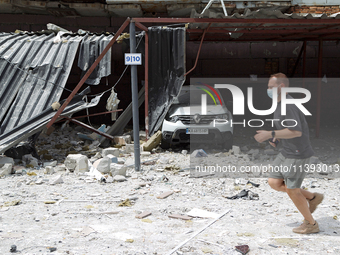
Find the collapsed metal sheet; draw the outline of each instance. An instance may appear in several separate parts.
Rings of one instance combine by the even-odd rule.
[[[9,131],[6,134],[0,135],[0,154],[36,133],[44,129],[46,125],[52,118],[55,114],[55,111],[50,107],[34,117]],[[68,105],[63,112],[63,114],[68,116],[74,113],[82,110],[88,108],[96,106],[100,100],[100,96],[93,98],[91,102],[88,103],[83,100],[81,95],[76,95]]]
[[[54,102],[59,100],[67,80],[82,36],[73,36],[59,37],[52,33],[50,34],[0,34],[0,121],[5,117],[1,125],[0,132],[1,135],[7,133],[17,126],[20,125],[33,118],[46,109]]]
[[[106,36],[106,35],[97,36],[95,35],[85,35],[81,43],[78,61],[78,67],[83,70],[82,76],[84,76],[87,71],[95,61],[112,39],[113,35]],[[96,67],[89,77],[85,82],[86,83],[92,85],[98,85],[102,77],[108,77],[111,73],[111,49],[110,49]]]

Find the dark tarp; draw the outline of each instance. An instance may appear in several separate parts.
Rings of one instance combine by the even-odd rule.
[[[176,28],[150,27],[148,32],[149,36],[149,134],[152,135],[161,127],[163,120],[174,98],[178,95],[185,80],[185,49],[186,41],[185,36],[186,32],[184,27]]]

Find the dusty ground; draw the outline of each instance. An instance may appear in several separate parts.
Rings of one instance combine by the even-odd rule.
[[[292,228],[301,224],[302,218],[286,195],[270,189],[265,178],[251,178],[245,179],[261,185],[257,188],[243,183],[244,179],[226,178],[191,178],[188,168],[190,163],[190,150],[186,156],[180,150],[176,152],[159,151],[141,158],[142,162],[152,159],[157,159],[154,165],[143,165],[143,173],[136,173],[130,167],[126,182],[100,183],[95,180],[89,180],[85,174],[78,175],[64,171],[60,171],[53,174],[44,174],[44,168],[26,171],[36,173],[36,176],[22,175],[12,175],[0,179],[0,254],[10,254],[11,245],[16,245],[19,254],[49,254],[51,247],[56,248],[55,254],[167,254],[180,243],[186,240],[213,220],[209,218],[194,218],[188,221],[169,218],[169,214],[187,214],[193,207],[220,214],[228,211],[224,216],[179,249],[174,254],[241,254],[233,249],[237,245],[247,244],[250,248],[249,254],[340,254],[340,209],[339,201],[340,193],[340,183],[338,178],[332,178],[327,175],[313,175],[304,180],[303,186],[314,192],[321,192],[325,194],[324,201],[314,214],[322,232],[311,235],[300,235],[292,232]],[[324,128],[320,139],[312,139],[312,143],[318,157],[326,164],[335,164],[339,158],[339,127]],[[63,149],[55,149],[55,145],[66,143],[71,140],[78,141],[74,130],[58,130],[47,138],[41,138],[38,142],[38,150],[48,149],[48,154],[62,164],[66,153]],[[264,148],[260,147],[252,137],[254,131],[235,130],[235,144],[242,148],[246,145],[249,150],[259,148],[262,156]],[[227,196],[234,195],[244,188],[258,194],[260,200],[226,199]],[[80,152],[90,156],[101,149],[96,148],[88,150],[85,143],[71,149],[86,149]],[[61,174],[64,183],[49,186],[49,181]],[[149,210],[153,214],[143,219],[135,218],[136,214]],[[207,150],[209,155],[230,158],[235,155],[224,156],[217,150]],[[128,197],[133,202],[129,208],[117,206]],[[175,192],[163,200],[156,197],[166,191]],[[5,206],[5,202],[10,202],[20,200],[20,204],[13,206]],[[124,154],[122,158],[129,162],[133,162],[131,154]],[[249,156],[250,164],[256,164],[260,161]],[[39,185],[34,182],[40,177],[44,182]],[[269,162],[275,156],[268,156],[265,161]],[[163,170],[167,166],[172,166],[172,170]]]

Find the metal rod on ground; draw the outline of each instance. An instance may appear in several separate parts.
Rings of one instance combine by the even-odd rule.
[[[131,65],[131,80],[132,102],[132,107],[133,123],[134,145],[135,168],[135,171],[140,171],[140,152],[139,131],[139,116],[138,95],[138,91],[137,70],[137,66],[135,65]],[[136,44],[135,27],[135,23],[131,21],[129,29],[130,29],[130,53],[136,53]]]
[[[166,255],[170,255],[174,253],[175,252],[184,245],[191,240],[196,236],[202,232],[211,225],[221,218],[231,210],[229,209],[227,210],[219,216],[212,221],[207,225],[203,227],[203,228],[199,230],[195,233],[188,239],[183,242],[177,246],[172,250]]]

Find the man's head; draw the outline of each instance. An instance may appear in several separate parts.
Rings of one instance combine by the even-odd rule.
[[[278,87],[277,88],[278,101],[280,101],[281,89],[283,87],[289,87],[289,81],[286,75],[282,73],[277,73],[272,75],[271,74],[268,84],[268,91],[267,89],[268,96],[272,98],[272,92],[274,87]]]

